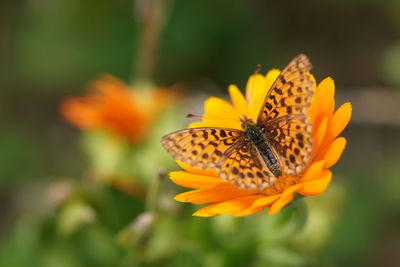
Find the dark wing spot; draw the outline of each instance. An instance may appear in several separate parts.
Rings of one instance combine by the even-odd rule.
[[[228,136],[227,135],[225,131],[223,130],[220,131],[220,136],[224,138]]]
[[[213,141],[212,140],[209,144],[216,147],[219,145],[215,142]]]
[[[237,175],[239,172],[238,168],[237,167],[233,167],[232,170],[233,174]]]
[[[302,88],[300,87],[298,87],[297,90],[298,93],[301,93],[302,92]]]
[[[304,138],[303,134],[299,133],[297,133],[296,136],[297,139],[302,141]]]
[[[205,152],[202,156],[203,159],[208,159],[209,157],[210,156],[206,153]]]
[[[291,163],[295,163],[295,157],[292,153],[289,157],[289,158],[291,162]]]
[[[283,93],[281,89],[277,88],[275,88],[275,92],[280,95],[284,94]],[[283,82],[284,85],[286,83],[284,82],[283,81],[285,81],[283,78],[282,82]]]
[[[218,150],[215,150],[214,153],[218,156],[222,156],[222,152]]]
[[[304,142],[301,142],[300,140],[299,145],[301,148],[304,148]]]
[[[197,150],[193,150],[192,153],[193,155],[197,155],[198,153],[198,151]]]
[[[253,173],[249,172],[247,174],[248,177],[253,178],[254,178],[254,177]]]
[[[296,103],[299,104],[301,103],[301,97],[297,97],[295,100]]]
[[[295,154],[298,155],[300,154],[300,150],[297,148],[295,148],[294,151]]]
[[[263,176],[261,172],[257,171],[256,174],[259,178],[263,178]]]

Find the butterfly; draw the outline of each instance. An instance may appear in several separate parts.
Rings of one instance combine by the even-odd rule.
[[[256,122],[242,115],[240,118],[242,130],[237,129],[218,127],[211,127],[191,128],[177,131],[164,136],[161,140],[161,144],[175,159],[201,169],[215,169],[221,178],[240,188],[262,190],[273,185],[276,180],[286,175],[296,175],[302,172],[306,167],[313,149],[312,126],[307,112],[312,100],[314,89],[314,83],[309,73],[312,66],[307,56],[300,54],[293,59],[283,70],[269,89],[259,112]]]

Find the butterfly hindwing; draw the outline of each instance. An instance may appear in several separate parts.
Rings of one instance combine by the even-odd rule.
[[[301,54],[293,59],[277,78],[268,92],[263,104],[256,123],[265,131],[270,140],[271,145],[278,154],[284,172],[288,174],[297,174],[303,170],[308,162],[313,145],[311,123],[307,113],[308,109],[311,104],[314,88],[314,83],[309,73],[312,67],[311,63],[306,56]]]
[[[261,157],[261,156],[256,147],[251,144],[246,138],[243,138],[226,152],[226,157],[222,160],[220,168],[219,176],[223,179],[231,183],[240,188],[264,190],[266,187],[271,186],[276,179],[273,174],[269,171]]]
[[[280,165],[284,167],[284,173],[289,174],[297,174],[305,168],[310,157],[313,147],[313,141],[311,123],[310,125],[308,116],[295,116],[288,119],[277,120],[268,126],[267,131],[269,136],[273,137],[270,142],[279,156]]]
[[[205,128],[193,128],[177,131],[163,137],[161,142],[165,149],[176,159],[182,162],[187,163],[194,167],[205,169],[217,169],[221,160],[225,156],[225,152],[242,137],[242,133],[240,130],[224,128],[203,127]]]

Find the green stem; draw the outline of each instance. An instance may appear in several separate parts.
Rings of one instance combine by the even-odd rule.
[[[151,181],[146,197],[145,207],[145,211],[149,212],[156,213],[158,204],[161,186],[166,174],[165,175],[165,170],[160,170],[159,173],[156,178]]]
[[[135,0],[135,18],[139,27],[139,37],[137,53],[135,56],[135,70],[132,76],[133,82],[142,81],[151,81],[153,78],[158,56],[158,49],[162,30],[164,27],[167,15],[169,13],[170,7],[173,2],[172,0]]]

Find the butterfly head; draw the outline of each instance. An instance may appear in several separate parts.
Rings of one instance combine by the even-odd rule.
[[[246,117],[247,116],[242,115],[240,118],[241,123],[242,122],[241,126],[243,130],[246,130],[250,128],[251,126],[255,125],[254,121],[253,120]]]

